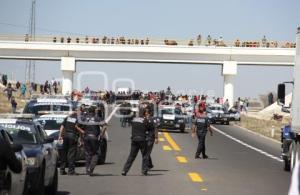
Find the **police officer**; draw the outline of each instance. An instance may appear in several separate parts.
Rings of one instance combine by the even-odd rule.
[[[146,137],[146,133],[149,129],[148,121],[145,117],[145,113],[142,113],[142,115],[138,117],[133,118],[132,123],[132,127],[131,146],[131,150],[126,163],[125,164],[122,173],[123,176],[126,176],[139,151],[141,151],[143,160],[142,161],[142,173],[143,175],[147,175],[148,169],[148,159],[146,147],[147,147]]]
[[[209,120],[202,106],[199,106],[199,110],[196,119],[195,117],[195,122],[192,131],[192,136],[195,137],[197,132],[197,136],[199,141],[197,151],[195,155],[195,159],[196,159],[200,158],[200,154],[202,153],[202,157],[205,159],[209,158],[208,157],[206,154],[205,140],[207,132],[207,131],[211,131],[210,132],[211,137],[213,134],[212,129],[211,129]]]
[[[151,155],[154,143],[157,144],[158,144],[158,121],[152,117],[151,118],[151,113],[149,109],[146,109],[145,112],[145,116],[148,121],[149,127],[149,132],[148,130],[146,139],[147,143],[147,148],[146,148],[148,159],[149,157],[148,165],[148,169],[152,169],[154,167],[152,161],[150,154]]]
[[[106,124],[103,122],[101,122],[101,119],[98,114],[96,114],[94,107],[90,107],[89,110],[89,115],[86,120],[85,123],[86,121],[84,128],[85,132],[84,137],[84,142],[86,161],[86,174],[92,176],[93,174],[94,169],[96,166],[98,161],[99,141],[101,137],[103,137],[106,130]]]
[[[63,140],[63,148],[61,154],[61,162],[60,171],[61,175],[66,175],[65,169],[67,164],[68,164],[68,175],[77,175],[75,171],[75,161],[77,149],[77,145],[79,134],[84,134],[84,132],[78,125],[78,119],[80,116],[80,111],[78,108],[78,111],[73,113],[67,117],[66,117],[61,126],[60,131],[59,140]]]

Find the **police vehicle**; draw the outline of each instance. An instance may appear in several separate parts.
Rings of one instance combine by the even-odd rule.
[[[56,194],[57,190],[58,178],[57,166],[58,154],[56,149],[53,144],[54,139],[49,137],[48,137],[41,124],[32,120],[15,117],[10,118],[0,118],[0,126],[6,130],[10,134],[13,139],[15,143],[23,145],[24,151],[27,157],[27,163],[28,167],[27,172],[29,188],[29,194]]]
[[[0,129],[0,137],[1,141],[8,143],[12,148],[14,151],[17,158],[21,163],[22,165],[22,169],[21,173],[15,173],[12,171],[7,167],[1,167],[0,170],[0,194],[10,194],[19,195],[26,194],[28,193],[28,189],[27,164],[27,157],[25,153],[24,154],[23,146],[19,144],[13,143],[13,142],[12,138],[8,132],[1,128]]]
[[[55,145],[57,149],[59,154],[61,154],[62,150],[62,144],[58,142],[60,127],[64,120],[68,115],[70,113],[66,112],[52,112],[52,114],[48,114],[40,116],[40,117],[35,119],[35,121],[39,122],[44,128],[48,136],[54,139],[54,145]],[[98,155],[99,153],[98,159],[98,163],[100,164],[104,164],[106,160],[107,146],[107,142],[108,138],[107,133],[106,135],[103,139],[99,140],[100,144],[99,150]],[[78,140],[78,146],[76,156],[76,161],[85,160],[85,152],[83,142],[80,137]],[[87,110],[88,107],[83,108]],[[85,112],[85,110],[82,111]]]
[[[41,95],[35,95],[37,96],[32,96],[31,100],[25,105],[25,107],[23,111],[24,114],[30,114],[41,115],[45,113],[43,112],[56,111],[71,111],[75,109],[75,103],[69,99],[68,98],[67,96]]]
[[[210,104],[206,109],[207,115],[210,120],[211,124],[218,123],[229,125],[230,121],[230,115],[229,113],[225,111],[225,107],[223,105],[219,104]]]
[[[232,108],[228,111],[230,116],[230,121],[240,121],[241,119],[241,115],[239,111],[233,108]]]
[[[182,114],[181,109],[177,108],[174,106],[160,106],[158,115],[160,123],[159,126],[160,129],[177,130],[179,130],[183,133],[185,130],[185,122],[184,117]]]

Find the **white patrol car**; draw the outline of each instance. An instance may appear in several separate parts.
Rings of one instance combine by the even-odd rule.
[[[160,123],[159,128],[162,129],[175,130],[179,130],[183,133],[185,130],[185,122],[184,117],[180,108],[176,108],[175,106],[160,106],[158,116],[159,114],[159,119]]]
[[[42,112],[57,111],[70,111],[74,110],[74,103],[70,100],[69,100],[67,96],[52,96],[48,95],[50,96],[33,96],[32,98],[25,106],[23,113],[27,114],[31,114],[40,115],[44,113]]]
[[[35,119],[38,122],[43,126],[48,136],[53,137],[50,135],[58,133],[59,132],[61,125],[66,117],[68,116],[68,113],[65,113],[57,114],[54,113],[52,114],[41,115],[39,118]]]

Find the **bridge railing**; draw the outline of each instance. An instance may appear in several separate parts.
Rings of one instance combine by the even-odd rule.
[[[209,40],[205,39],[203,40],[191,39],[187,40],[169,39],[142,38],[120,37],[94,36],[87,36],[83,37],[75,36],[40,36],[31,37],[27,35],[22,36],[18,35],[0,35],[0,41],[5,41],[28,42],[39,42],[71,44],[95,44],[118,45],[151,45],[186,46],[194,47],[197,46],[222,47],[251,47],[258,48],[256,47],[279,48],[296,48],[296,43],[288,41],[264,40],[231,40],[213,39]]]

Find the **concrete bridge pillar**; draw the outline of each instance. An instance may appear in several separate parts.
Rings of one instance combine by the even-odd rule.
[[[227,98],[228,100],[231,108],[234,104],[234,78],[237,73],[237,62],[235,61],[224,61],[223,64],[223,68],[222,73],[224,77],[224,89],[223,94],[224,102],[225,102]]]
[[[71,94],[71,93],[73,89],[73,75],[76,71],[76,62],[74,57],[62,57],[61,60],[61,69],[63,73],[62,88],[62,94],[64,95]]]

